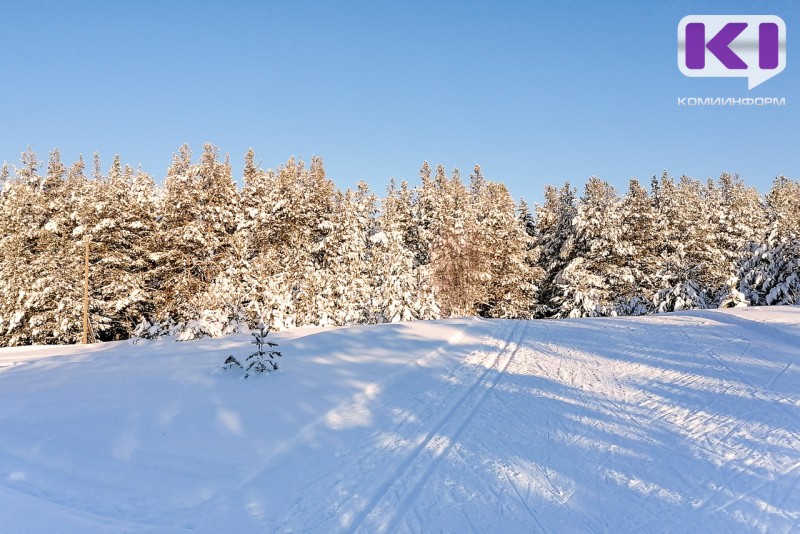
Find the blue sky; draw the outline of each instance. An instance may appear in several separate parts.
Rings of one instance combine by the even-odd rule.
[[[252,146],[265,167],[273,167],[293,155],[307,159],[316,154],[324,157],[329,177],[344,189],[364,178],[380,194],[391,177],[416,181],[422,161],[459,168],[466,179],[477,161],[488,178],[506,183],[514,196],[539,202],[544,185],[569,180],[580,186],[593,174],[624,190],[630,176],[645,181],[664,170],[701,179],[733,171],[764,192],[778,173],[800,180],[800,2],[635,2],[234,2],[17,2],[4,6],[3,43],[0,49],[0,159],[14,164],[28,144],[44,158],[56,146],[67,163],[97,150],[106,169],[114,154],[162,179],[177,147],[188,142],[197,154],[206,140],[229,154],[239,174],[244,153]],[[687,78],[677,68],[677,24],[686,14],[775,14],[787,23],[787,67],[783,73],[748,92],[746,79]],[[788,105],[776,108],[679,108],[678,97],[706,97],[785,96]]]

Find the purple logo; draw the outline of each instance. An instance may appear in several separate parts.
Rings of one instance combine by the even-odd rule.
[[[786,29],[784,21],[779,17],[771,15],[690,15],[681,20],[678,27],[678,65],[681,72],[688,77],[748,77],[748,90],[753,88],[784,70],[786,59]]]

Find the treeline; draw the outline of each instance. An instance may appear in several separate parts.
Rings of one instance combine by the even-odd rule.
[[[343,193],[326,177],[321,158],[307,164],[292,159],[274,169],[263,170],[250,150],[246,156],[241,189],[236,186],[229,161],[207,144],[197,160],[186,145],[175,155],[161,187],[143,170],[122,165],[118,156],[104,172],[96,155],[90,170],[82,159],[67,167],[55,149],[45,166],[32,151],[23,152],[19,168],[3,165],[0,203],[0,345],[78,342],[82,331],[84,248],[90,242],[90,313],[93,329],[101,341],[172,334],[182,339],[233,332],[263,321],[275,327],[391,322],[465,315],[513,318],[572,317],[639,314],[743,304],[784,304],[800,302],[800,183],[779,176],[764,197],[730,174],[702,183],[690,178],[654,177],[648,190],[634,179],[622,196],[606,182],[590,177],[580,196],[570,184],[545,188],[544,203],[531,209],[522,201],[515,203],[503,185],[485,180],[477,165],[466,182],[458,172],[423,164],[418,188],[392,182],[381,198],[364,183]]]

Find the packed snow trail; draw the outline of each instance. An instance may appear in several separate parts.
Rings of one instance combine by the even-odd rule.
[[[107,344],[98,346],[0,350],[0,474],[0,523],[3,532],[173,532],[185,529],[200,532],[798,532],[800,522],[800,307],[778,307],[694,312],[637,318],[521,322],[501,320],[467,319],[316,331],[291,331],[275,335],[285,356],[279,372],[249,381],[213,371],[227,354],[247,352],[247,335],[181,344],[169,341]]]
[[[720,319],[698,324],[691,315],[614,321],[570,321],[544,323],[520,351],[482,413],[453,455],[449,478],[432,482],[418,500],[429,503],[403,526],[413,532],[445,520],[454,530],[631,532],[636,531],[750,531],[793,532],[800,528],[800,393],[796,374],[785,376],[800,353],[797,345],[777,345],[768,335],[737,329],[738,336],[720,337],[719,328],[729,318],[718,313],[706,315]],[[472,504],[459,510],[433,505],[442,499]],[[475,510],[498,509],[494,515],[478,514]],[[623,344],[619,329],[629,330]],[[735,367],[722,362],[739,359]],[[752,357],[742,356],[748,346]]]
[[[471,421],[491,390],[496,386],[503,372],[507,369],[527,330],[527,323],[522,326],[518,323],[505,330],[499,338],[504,345],[496,352],[491,350],[485,358],[480,357],[478,363],[486,368],[479,373],[478,378],[457,395],[457,400],[432,429],[401,464],[400,468],[391,473],[386,482],[354,520],[349,529],[370,532],[394,529],[434,473],[438,466],[449,453]]]

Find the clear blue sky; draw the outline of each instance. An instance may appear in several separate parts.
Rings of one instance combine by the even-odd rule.
[[[597,2],[254,2],[12,2],[3,6],[3,38],[0,50],[0,159],[17,164],[20,152],[29,144],[44,158],[56,146],[67,163],[99,151],[106,169],[117,152],[126,163],[140,164],[157,179],[163,178],[173,152],[185,141],[199,154],[202,143],[209,140],[230,154],[237,174],[250,145],[267,168],[295,155],[308,159],[314,154],[324,156],[329,176],[343,189],[364,178],[380,194],[391,177],[415,182],[422,160],[460,168],[465,179],[477,161],[488,178],[505,182],[514,196],[540,201],[544,184],[568,180],[580,185],[593,174],[623,189],[632,175],[645,182],[663,170],[702,179],[730,170],[764,192],[778,173],[800,180],[800,2],[733,2]],[[788,40],[787,70],[749,92],[746,80],[686,78],[677,69],[677,24],[684,15],[714,13],[776,14],[786,20]],[[785,96],[788,105],[778,108],[680,108],[676,98],[694,96]]]

